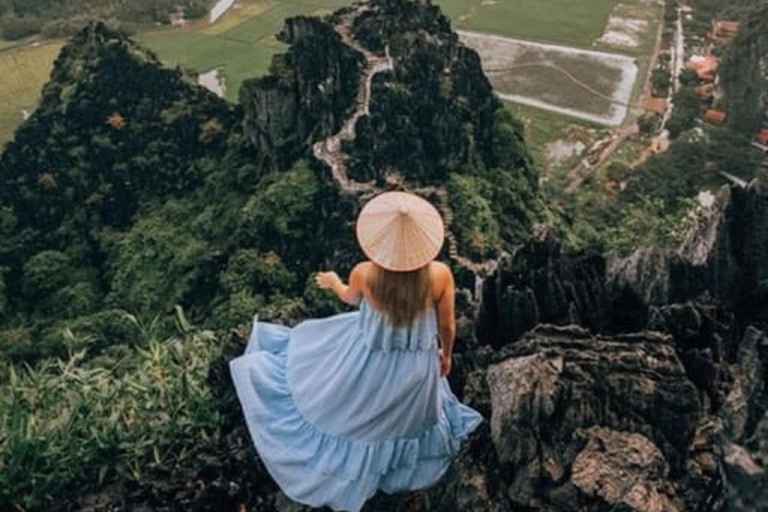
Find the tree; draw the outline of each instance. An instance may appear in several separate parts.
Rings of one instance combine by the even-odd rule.
[[[660,125],[660,121],[658,116],[653,114],[641,116],[638,120],[638,127],[641,134],[647,137],[655,133],[658,129]]]
[[[687,86],[682,88],[673,96],[673,110],[666,127],[670,133],[670,138],[676,138],[684,131],[688,130],[694,127],[701,112],[701,104],[694,87]]]
[[[190,226],[194,207],[190,204],[171,199],[162,207],[141,218],[131,230],[123,234],[114,234],[109,243],[109,292],[107,300],[110,305],[144,313],[169,311],[176,304],[183,303],[200,271],[200,265],[207,248],[206,243],[198,237]]]
[[[454,216],[454,221],[453,225],[461,244],[461,249],[476,259],[486,259],[495,253],[499,245],[499,230],[490,199],[492,186],[482,178],[454,173],[449,178],[448,185]]]
[[[606,171],[606,176],[609,180],[617,182],[623,181],[627,179],[631,172],[631,168],[627,165],[619,162],[611,162]]]
[[[696,71],[688,68],[684,68],[680,73],[678,78],[680,82],[681,86],[697,86],[700,84],[700,80]]]
[[[653,70],[651,78],[654,96],[666,96],[672,84],[669,69],[663,66],[659,66]]]

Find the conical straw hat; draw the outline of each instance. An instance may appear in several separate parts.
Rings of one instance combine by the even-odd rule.
[[[388,192],[379,195],[367,203],[363,208],[357,220],[357,237],[363,251],[370,260],[387,270],[404,272],[418,269],[435,259],[442,247],[445,235],[443,220],[437,210],[429,202],[418,196],[402,192]]]

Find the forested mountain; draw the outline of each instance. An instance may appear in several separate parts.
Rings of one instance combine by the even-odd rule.
[[[178,71],[163,69],[151,53],[101,24],[92,24],[62,50],[39,107],[0,156],[0,204],[2,208],[2,351],[16,360],[63,353],[65,331],[95,347],[112,343],[109,322],[120,310],[163,317],[179,304],[198,321],[224,331],[247,320],[256,310],[298,308],[327,313],[326,298],[307,282],[311,273],[330,265],[343,273],[360,256],[350,229],[361,199],[340,189],[330,169],[313,154],[312,145],[339,131],[357,106],[364,59],[331,28],[337,19],[294,18],[279,37],[292,45],[286,54],[276,56],[271,75],[245,84],[241,92],[241,107],[233,107],[186,80]],[[414,188],[449,184],[443,196],[456,215],[453,227],[461,255],[478,261],[523,240],[536,215],[536,180],[522,138],[522,129],[494,97],[475,53],[461,46],[438,8],[413,8],[408,2],[381,2],[380,17],[388,20],[403,6],[402,32],[376,33],[377,20],[360,18],[354,29],[370,48],[389,47],[395,71],[377,76],[371,89],[371,116],[358,121],[358,138],[346,143],[350,179],[375,179],[378,187],[388,187],[384,176],[371,174],[374,167],[395,170],[401,187]],[[403,33],[421,43],[405,45]]]
[[[736,130],[750,135],[763,124],[768,108],[768,3],[763,3],[745,11],[743,28],[726,51],[721,74],[727,108],[730,113],[730,125]]]
[[[56,37],[70,34],[89,20],[110,20],[113,24],[129,27],[135,23],[159,22],[168,23],[170,13],[182,9],[188,18],[197,18],[206,14],[210,0],[133,0],[129,1],[109,0],[0,0],[0,37],[7,39],[16,39],[41,32],[48,36]]]
[[[164,69],[150,52],[101,23],[91,24],[70,41],[58,58],[38,109],[25,121],[0,157],[0,381],[14,387],[0,416],[0,503],[21,503],[34,510],[72,509],[74,500],[105,482],[140,483],[139,467],[175,467],[193,460],[185,446],[206,437],[201,449],[222,451],[221,422],[204,380],[208,363],[220,353],[207,328],[220,337],[235,329],[245,330],[254,315],[288,322],[341,310],[337,301],[315,287],[310,275],[328,267],[345,275],[362,256],[354,239],[354,220],[365,199],[383,189],[418,190],[441,208],[452,236],[442,257],[452,262],[461,286],[474,287],[474,266],[525,240],[539,214],[537,182],[519,125],[494,97],[475,53],[463,47],[438,8],[401,0],[376,0],[370,11],[346,9],[323,19],[301,17],[288,20],[279,37],[291,47],[275,58],[269,76],[245,82],[238,106],[225,103],[177,70]],[[101,400],[99,393],[112,394],[119,422],[83,419],[74,430],[54,420],[61,405],[77,417],[77,402]],[[180,378],[164,379],[153,399],[143,394],[145,378],[169,371]],[[60,393],[46,393],[45,405],[26,395],[38,384],[53,385]],[[77,357],[75,373],[59,375],[56,361]],[[35,421],[35,437],[19,436],[18,421]],[[71,395],[70,376],[86,383],[86,394]],[[61,498],[73,488],[80,491],[71,503]],[[64,462],[74,450],[79,454],[76,465]],[[175,408],[173,422],[157,421]],[[29,480],[29,472],[49,477]]]

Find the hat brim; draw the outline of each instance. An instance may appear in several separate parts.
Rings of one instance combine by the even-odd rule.
[[[384,269],[395,272],[409,272],[423,267],[435,259],[442,249],[445,239],[445,229],[444,222],[439,212],[430,202],[419,196],[403,192],[386,192],[371,199],[362,209],[357,219],[356,228],[357,239],[361,249],[368,259]],[[412,212],[408,219],[407,225],[396,225],[397,209],[403,207]]]

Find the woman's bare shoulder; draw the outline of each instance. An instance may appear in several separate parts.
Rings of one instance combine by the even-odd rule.
[[[373,267],[373,263],[370,261],[361,261],[354,266],[352,270],[353,274],[367,275],[372,271]]]
[[[452,272],[449,266],[439,261],[433,261],[430,265],[430,270],[432,277],[432,287],[435,300],[439,300],[443,295],[445,291],[454,286],[454,281]]]
[[[430,264],[430,269],[434,277],[438,277],[444,279],[452,276],[452,271],[448,265],[439,261],[432,261]]]

